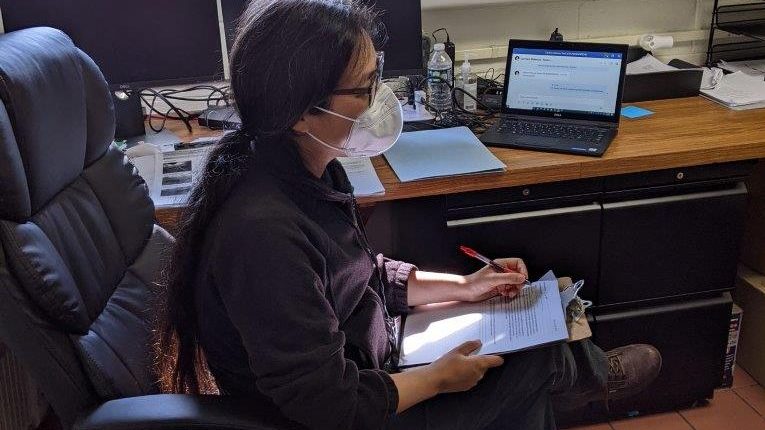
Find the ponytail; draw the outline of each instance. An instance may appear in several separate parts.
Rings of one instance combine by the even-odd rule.
[[[240,130],[225,135],[210,153],[205,166],[203,175],[191,194],[179,221],[177,238],[172,257],[172,263],[165,275],[165,281],[157,299],[158,319],[155,323],[155,356],[161,392],[199,394],[214,394],[218,392],[214,379],[211,375],[198,341],[198,327],[195,315],[194,294],[185,288],[192,284],[198,257],[202,250],[205,231],[218,209],[227,198],[238,182],[252,166],[253,152],[251,147],[253,140],[246,132]]]

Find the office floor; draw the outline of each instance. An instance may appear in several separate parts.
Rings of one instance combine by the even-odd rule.
[[[569,430],[725,430],[765,430],[765,389],[761,386],[741,367],[736,366],[734,376],[734,383],[732,389],[721,389],[716,391],[714,398],[708,406],[662,414],[615,421],[605,424],[576,427]]]

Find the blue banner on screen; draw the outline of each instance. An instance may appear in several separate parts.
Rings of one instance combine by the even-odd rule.
[[[507,107],[512,109],[574,113],[594,115],[613,116],[619,91],[620,77],[623,59],[621,53],[567,50],[514,48],[512,54],[511,68],[509,72]]]

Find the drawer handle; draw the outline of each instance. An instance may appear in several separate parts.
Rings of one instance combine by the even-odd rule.
[[[739,182],[735,188],[725,190],[704,192],[647,199],[603,204],[604,209],[622,208],[647,205],[698,200],[703,199],[746,194],[747,188],[743,182]]]
[[[538,218],[550,216],[578,213],[582,213],[601,210],[601,206],[597,203],[587,205],[543,210],[516,213],[492,216],[481,217],[453,220],[447,221],[447,227],[449,228],[492,223],[506,221],[525,219]]]

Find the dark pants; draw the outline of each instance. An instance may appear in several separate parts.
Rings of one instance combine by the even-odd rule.
[[[555,407],[567,408],[567,396],[585,391],[604,390],[607,378],[607,366],[604,353],[588,339],[577,343],[556,345],[507,355],[502,366],[489,370],[482,381],[474,388],[465,392],[441,395],[416,405],[391,420],[388,427],[392,430],[425,429],[441,430],[502,429],[540,430],[555,429]]]

